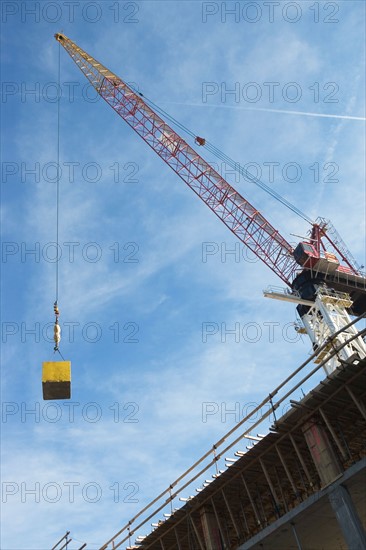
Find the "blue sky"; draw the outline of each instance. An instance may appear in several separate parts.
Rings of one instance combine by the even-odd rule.
[[[63,356],[72,362],[72,404],[43,402],[41,383],[42,361],[53,360],[52,329],[55,288],[55,189],[53,164],[56,160],[57,107],[54,101],[59,47],[52,35],[61,31],[184,124],[259,175],[263,181],[312,217],[330,217],[359,263],[365,264],[364,72],[365,10],[364,2],[280,2],[280,6],[258,2],[106,2],[2,2],[3,135],[2,213],[2,549],[7,550],[37,550],[50,548],[67,529],[75,539],[70,550],[87,541],[89,548],[98,548],[223,435],[252,403],[258,403],[309,354],[309,341],[295,337],[295,307],[263,298],[261,291],[269,285],[282,285],[267,267],[248,255],[222,223],[102,100],[95,100],[80,72],[65,51],[61,50],[61,103],[60,279],[59,300]],[[306,224],[253,185],[228,173],[228,179],[291,242],[307,231]],[[204,403],[217,404],[219,412],[203,420]],[[238,341],[221,330],[240,329]],[[218,414],[234,408],[240,404],[240,414]],[[237,247],[239,257],[224,253]],[[303,112],[307,114],[280,113],[275,110]],[[205,327],[216,333],[205,338]]]

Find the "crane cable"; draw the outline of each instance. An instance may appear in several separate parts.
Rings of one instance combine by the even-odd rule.
[[[267,185],[238,163],[229,157],[219,149],[209,142],[202,138],[198,138],[197,135],[182,124],[160,107],[131,85],[131,89],[137,94],[144,98],[146,102],[167,119],[181,130],[193,138],[195,142],[204,147],[215,156],[230,166],[236,171],[240,173],[243,177],[255,184],[300,217],[312,225],[314,221],[308,216],[282,196]]]
[[[55,301],[53,307],[55,316],[54,333],[54,340],[55,344],[54,349],[54,353],[58,352],[61,356],[64,359],[59,349],[59,345],[61,338],[61,328],[59,322],[59,316],[60,314],[58,306],[59,286],[59,261],[60,257],[59,252],[59,219],[60,175],[60,110],[61,88],[61,54],[60,56],[61,46],[59,43],[58,60],[58,86],[57,90],[58,95],[57,102],[57,167],[56,190],[56,255],[57,253],[56,262],[55,291]]]
[[[300,217],[312,225],[313,223],[310,217],[308,216],[282,196],[256,177],[244,167],[239,164],[216,148],[215,146],[208,142],[206,142],[206,148],[211,152],[233,168],[238,172],[245,178],[252,182],[261,188],[274,198],[292,211]]]

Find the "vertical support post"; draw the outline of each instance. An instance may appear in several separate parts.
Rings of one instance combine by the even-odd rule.
[[[201,538],[201,537],[195,524],[193,520],[192,515],[190,515],[190,520],[193,527],[194,532],[198,542],[199,546],[201,550],[206,550]]]
[[[295,527],[295,523],[293,522],[291,522],[291,524],[292,530],[296,541],[297,547],[298,545],[298,550],[302,550],[302,547]]]
[[[67,541],[68,536],[70,533],[70,531],[67,531],[65,535],[61,538],[51,550],[56,550],[56,548],[65,538]]]
[[[333,489],[328,498],[335,514],[339,525],[342,531],[347,547],[353,550],[364,550],[366,547],[366,534],[364,530],[360,519],[348,490],[345,486],[341,485]]]
[[[292,476],[283,457],[279,447],[280,446],[276,445],[276,449],[282,465],[289,480],[295,496],[297,499],[299,493]]]
[[[290,439],[298,458],[307,478],[311,488],[313,488],[313,482],[307,467],[298,447],[294,438],[292,434],[289,434]]]
[[[176,527],[175,529],[174,527],[175,538],[176,536],[177,549],[180,550],[181,550],[181,546],[177,531]]]
[[[212,508],[213,508],[216,519],[220,531],[221,537],[222,542],[223,540],[224,546],[225,548],[229,548],[230,545],[228,539],[227,534],[222,523],[213,499],[212,497],[210,500]]]
[[[326,486],[336,479],[342,473],[342,469],[334,451],[330,443],[324,428],[316,419],[311,419],[305,423],[302,429],[304,434],[305,439],[321,481],[322,486]]]
[[[72,542],[72,541],[71,537],[70,540],[67,536],[66,538],[66,541],[64,545],[62,547],[61,546],[59,550],[63,550],[65,549],[67,550],[67,547],[70,542]]]
[[[260,491],[257,484],[257,497],[260,503],[261,509],[265,524],[268,524],[268,522],[265,510],[264,508],[262,499]]]
[[[277,517],[280,517],[280,502],[277,495],[273,485],[266,468],[261,458],[259,458],[259,460],[271,493],[272,495],[275,506],[275,512]]]
[[[342,456],[343,460],[347,460],[347,454],[340,442],[333,428],[324,412],[321,407],[319,407],[319,411],[328,429]]]
[[[253,510],[255,515],[256,521],[259,527],[261,524],[261,522],[258,511],[255,504],[253,499],[246,482],[243,474],[241,474],[241,478],[242,480],[249,499]]]
[[[247,534],[250,534],[250,532],[247,519],[246,517],[245,510],[243,504],[243,503],[240,499],[240,505],[242,514],[244,521]]]
[[[359,410],[361,414],[364,418],[366,421],[366,410],[363,404],[364,403],[359,402],[358,400],[352,391],[347,385],[346,388],[346,389],[352,399]]]
[[[222,547],[219,528],[214,514],[211,510],[206,507],[202,507],[200,511],[200,515],[202,528],[204,537],[205,547],[206,550],[222,550]]]
[[[225,494],[223,490],[221,491],[224,499],[227,509],[228,509],[231,520],[236,532],[238,539],[240,539],[241,535],[240,531],[238,527],[227,499]]]

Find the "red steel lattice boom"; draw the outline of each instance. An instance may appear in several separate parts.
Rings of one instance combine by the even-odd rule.
[[[155,112],[147,104],[138,93],[134,92],[125,82],[83,50],[63,34],[57,33],[54,37],[65,49],[99,94],[144,140],[180,177],[244,244],[282,279],[290,287],[295,273],[299,267],[292,254],[293,248],[265,218],[262,214],[243,197],[217,172],[180,136]]]

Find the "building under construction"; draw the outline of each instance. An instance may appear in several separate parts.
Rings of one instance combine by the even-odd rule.
[[[365,405],[366,383],[366,360],[343,363],[301,399],[293,399],[303,384],[314,379],[324,365],[321,360],[314,368],[311,358],[316,361],[322,350],[318,351],[276,388],[248,416],[243,419],[202,457],[104,544],[100,550],[121,548],[129,550],[247,550],[252,549],[285,550],[361,550],[366,548],[366,409]],[[276,412],[284,402],[290,405],[288,412],[281,417],[277,417]],[[265,425],[269,418],[271,422],[267,435],[254,434]],[[68,533],[54,549],[67,548]],[[267,411],[258,419],[258,411]],[[358,333],[364,337],[366,328]]]

